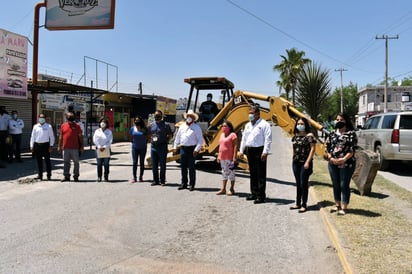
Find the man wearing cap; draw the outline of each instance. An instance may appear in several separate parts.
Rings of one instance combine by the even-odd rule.
[[[203,138],[202,131],[199,125],[195,123],[199,117],[193,110],[189,110],[185,115],[184,113],[185,123],[181,125],[176,135],[173,147],[173,154],[176,155],[177,153],[177,149],[180,148],[181,170],[181,184],[178,189],[181,190],[187,188],[189,182],[190,188],[190,191],[193,191],[195,186],[196,181],[195,166],[195,159],[199,152],[203,144]],[[189,171],[189,181],[188,180],[188,169]]]
[[[201,122],[202,121],[210,123],[218,112],[218,108],[216,103],[212,101],[212,94],[210,93],[208,94],[207,95],[207,101],[202,102],[199,109]]]

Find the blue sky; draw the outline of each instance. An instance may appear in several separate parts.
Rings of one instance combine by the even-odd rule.
[[[84,63],[89,76],[86,85],[90,85],[90,79],[95,76],[96,63],[85,56],[106,62],[118,68],[118,92],[137,93],[139,81],[143,83],[143,92],[177,98],[188,96],[189,86],[183,82],[184,78],[202,76],[223,76],[234,82],[236,89],[278,96],[279,89],[276,84],[279,74],[271,69],[281,61],[280,55],[286,54],[286,50],[294,47],[306,53],[305,57],[311,59],[330,71],[332,89],[339,88],[341,82],[340,73],[335,69],[344,68],[343,84],[356,83],[360,88],[369,83],[377,84],[383,81],[385,73],[385,40],[374,38],[385,34],[391,36],[399,35],[399,39],[389,39],[389,76],[399,80],[412,75],[412,3],[408,0],[342,1],[320,0],[307,1],[245,0],[116,0],[115,26],[114,30],[92,30],[50,31],[42,27],[39,32],[39,72],[67,78],[69,82],[83,84]],[[19,0],[2,3],[2,15],[0,19],[0,28],[26,36],[33,41],[33,19],[34,7],[40,0]],[[98,64],[99,88],[111,87],[114,82],[115,70],[109,65],[109,79],[106,79],[106,66]],[[29,75],[31,75],[32,57],[32,47],[29,45]],[[45,13],[44,8],[41,13],[40,24],[44,24]]]

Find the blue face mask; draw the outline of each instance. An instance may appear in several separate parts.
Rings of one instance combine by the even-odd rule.
[[[248,118],[249,118],[250,121],[253,121],[254,119],[254,114],[249,114]]]
[[[305,131],[305,126],[303,125],[297,125],[296,127],[298,131],[303,132],[301,131]]]

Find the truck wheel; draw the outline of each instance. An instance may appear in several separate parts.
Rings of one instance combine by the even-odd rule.
[[[375,152],[377,153],[379,161],[379,169],[383,171],[387,170],[389,167],[389,161],[384,159],[384,158],[381,151],[381,147],[379,144],[377,147],[376,145]]]

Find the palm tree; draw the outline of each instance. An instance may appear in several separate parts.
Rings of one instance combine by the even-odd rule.
[[[296,93],[298,104],[301,107],[309,114],[311,118],[316,120],[320,114],[323,107],[331,91],[330,82],[330,73],[328,70],[324,70],[321,66],[315,63],[311,63],[305,65],[300,73],[299,73],[297,81]]]
[[[276,81],[278,85],[285,89],[287,100],[289,100],[289,94],[292,90],[292,101],[295,105],[295,92],[297,80],[297,76],[302,69],[304,65],[311,62],[311,60],[303,57],[306,53],[303,51],[299,51],[295,48],[289,49],[291,50],[286,50],[287,56],[281,55],[282,61],[278,64],[273,67],[273,70],[280,72],[280,81]]]

